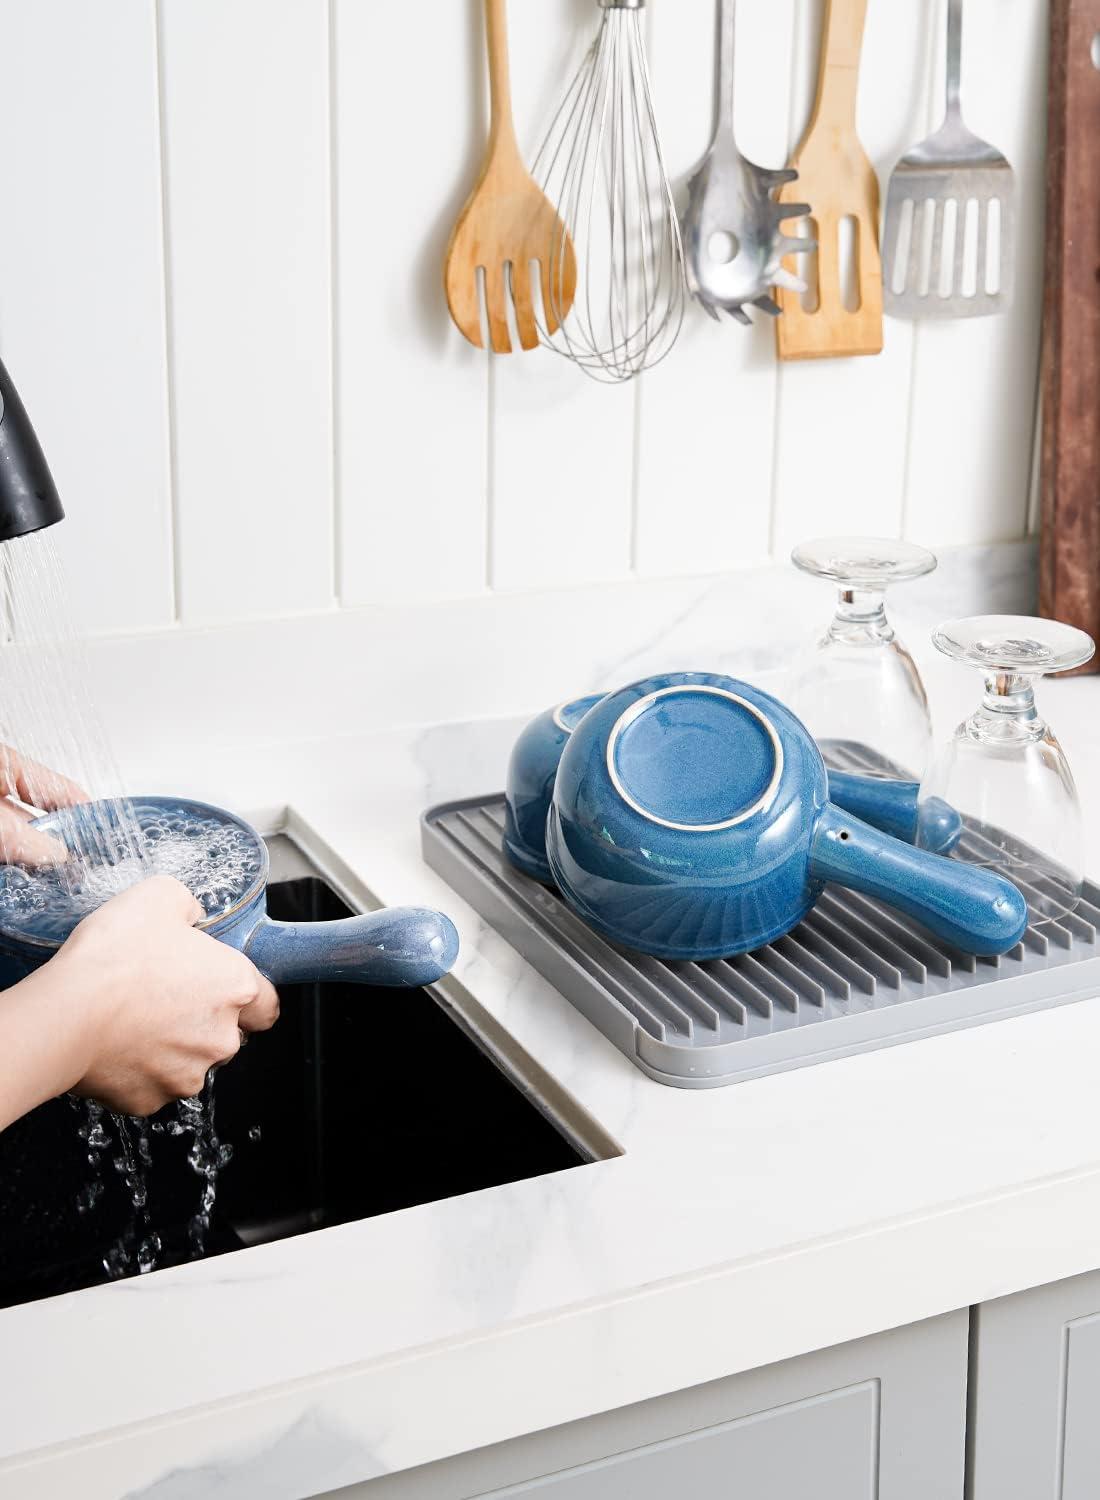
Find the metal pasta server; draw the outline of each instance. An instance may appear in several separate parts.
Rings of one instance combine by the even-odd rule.
[[[956,948],[982,956],[1006,952],[1020,941],[1028,922],[1027,904],[1015,886],[997,875],[919,850],[869,826],[831,802],[825,765],[811,737],[794,715],[771,696],[725,675],[671,674],[643,679],[609,696],[583,716],[561,754],[547,826],[546,853],[555,884],[572,910],[609,941],[666,959],[703,960],[748,952],[785,934],[808,913],[831,880],[897,907]]]
[[[132,801],[139,825],[145,827],[166,813],[230,825],[251,840],[254,854],[248,882],[227,908],[210,913],[198,927],[247,955],[273,984],[319,981],[340,981],[383,986],[417,987],[438,980],[450,970],[458,954],[458,934],[447,916],[429,909],[396,907],[330,922],[285,923],[272,920],[265,914],[269,859],[265,843],[251,826],[233,814],[204,803],[172,797],[146,796]],[[18,878],[15,866],[0,867],[0,986],[12,983],[51,958],[83,913],[74,909],[68,920],[44,921],[41,914],[3,899],[10,883]],[[111,803],[89,804],[89,814],[107,827],[115,815]],[[59,832],[57,813],[37,819],[34,825],[47,832]]]
[[[695,299],[715,321],[722,310],[744,325],[752,322],[745,309],[750,304],[775,317],[781,312],[770,291],[777,284],[797,292],[805,291],[805,283],[782,265],[783,256],[814,249],[813,240],[786,236],[780,226],[784,219],[807,216],[812,210],[807,203],[776,203],[771,192],[798,177],[794,168],[767,170],[747,160],[738,149],[734,132],[734,56],[736,0],[719,0],[718,25],[717,113],[712,141],[688,184],[688,199],[680,220],[688,287]]]

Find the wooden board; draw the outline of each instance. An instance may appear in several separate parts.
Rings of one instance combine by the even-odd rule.
[[[1040,607],[1043,615],[1061,619],[1100,637],[1100,67],[1100,0],[1052,0],[1048,120],[1048,167],[1042,391],[1043,400]],[[1084,671],[1100,671],[1096,657]]]

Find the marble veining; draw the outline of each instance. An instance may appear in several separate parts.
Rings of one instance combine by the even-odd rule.
[[[141,1488],[129,1490],[122,1500],[218,1500],[271,1500],[316,1494],[319,1486],[329,1489],[388,1472],[377,1464],[361,1441],[313,1407],[271,1441],[242,1443],[236,1450],[195,1464],[172,1469]]]

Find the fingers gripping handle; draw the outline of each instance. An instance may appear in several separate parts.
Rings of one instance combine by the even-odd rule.
[[[1025,899],[1012,883],[990,872],[914,848],[879,831],[831,804],[827,804],[816,825],[811,846],[811,866],[814,877],[836,882],[883,901],[913,917],[953,946],[979,956],[1007,952],[1022,938],[1028,919]]]
[[[248,939],[243,951],[274,984],[319,981],[355,982],[384,986],[418,986],[432,983],[450,971],[457,957],[459,942],[455,927],[445,915],[429,909],[397,907],[338,921],[306,923],[282,923],[263,917]]]

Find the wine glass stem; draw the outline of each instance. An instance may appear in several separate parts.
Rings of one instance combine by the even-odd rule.
[[[1023,719],[1033,719],[1038,716],[1035,703],[1033,679],[1029,676],[1002,670],[987,675],[985,679],[985,691],[983,706],[991,712]]]
[[[858,589],[848,586],[841,586],[838,592],[836,612],[829,630],[830,639],[842,638],[849,641],[858,636],[877,643],[892,640],[894,634],[885,614],[883,590]]]
[[[1002,670],[985,674],[985,688],[982,703],[970,722],[978,738],[995,737],[1002,740],[1008,737],[1030,740],[1038,738],[1046,731],[1046,725],[1039,715],[1035,702],[1033,677]]]

